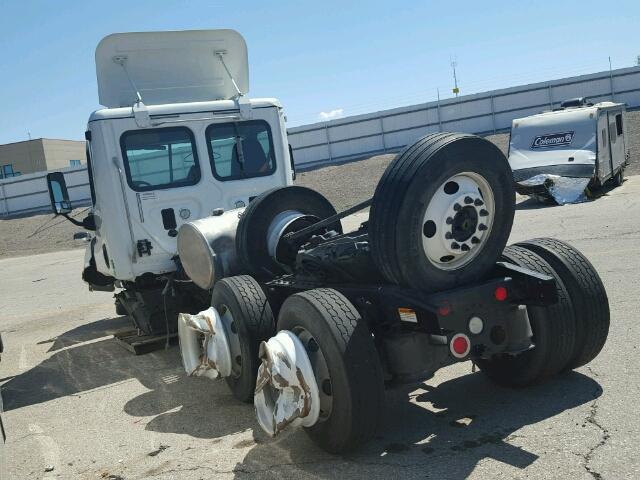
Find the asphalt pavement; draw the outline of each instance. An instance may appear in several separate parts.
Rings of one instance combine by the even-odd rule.
[[[609,479],[640,478],[640,417],[637,413],[640,323],[638,319],[640,272],[640,177],[632,177],[621,187],[590,203],[549,208],[529,200],[519,203],[511,241],[550,235],[570,242],[583,251],[600,272],[608,292],[611,309],[611,329],[606,347],[591,364],[535,387],[516,390],[497,387],[465,362],[443,369],[427,382],[387,391],[378,437],[356,453],[345,456],[329,455],[318,449],[300,429],[293,429],[272,440],[259,429],[251,405],[237,403],[223,382],[184,376],[177,346],[135,358],[112,339],[113,332],[128,327],[127,319],[116,316],[111,293],[89,292],[80,278],[84,252],[76,250],[0,260],[0,326],[5,344],[0,369],[7,432],[6,459],[9,479],[69,478],[146,479],[262,478],[375,479],[400,478],[535,478]],[[351,226],[365,218],[362,214],[349,220]]]

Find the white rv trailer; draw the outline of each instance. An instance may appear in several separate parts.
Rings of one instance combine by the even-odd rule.
[[[629,147],[624,134],[625,128],[624,120],[625,104],[605,102],[595,104],[587,103],[584,97],[563,102],[560,108],[530,116],[513,120],[510,139],[508,160],[513,171],[516,189],[520,193],[546,196],[550,194],[549,187],[560,178],[583,179],[573,184],[598,188],[610,179],[622,184],[624,171],[629,155]]]
[[[243,36],[232,30],[204,30],[112,34],[104,38],[97,47],[95,57],[100,104],[106,107],[91,114],[86,131],[88,172],[93,206],[82,226],[95,232],[87,249],[83,278],[93,290],[118,291],[116,305],[121,313],[128,313],[142,332],[151,334],[165,331],[161,292],[166,281],[160,277],[181,268],[176,261],[178,230],[182,224],[225,212],[226,222],[237,223],[239,213],[232,214],[229,210],[243,208],[252,198],[274,187],[291,185],[295,174],[287,140],[283,108],[277,99],[248,99],[249,79],[247,48]],[[67,213],[69,205],[64,201],[66,189],[63,174],[49,174],[51,198],[57,213]]]

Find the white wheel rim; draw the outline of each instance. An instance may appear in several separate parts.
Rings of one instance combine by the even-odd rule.
[[[495,216],[495,201],[492,189],[486,179],[480,174],[473,172],[462,172],[449,178],[438,187],[428,204],[422,222],[422,242],[425,255],[431,264],[442,270],[454,270],[462,267],[472,261],[482,250],[490,236]]]
[[[320,415],[320,396],[312,365],[302,342],[295,333],[283,330],[260,346],[260,355],[262,362],[258,370],[254,400],[258,423],[265,432],[273,437],[289,425],[309,427],[316,423]]]

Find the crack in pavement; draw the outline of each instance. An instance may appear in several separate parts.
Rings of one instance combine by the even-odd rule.
[[[586,419],[586,422],[591,424],[601,431],[601,438],[599,442],[589,449],[587,453],[582,456],[584,460],[584,469],[596,480],[602,480],[603,478],[602,474],[592,468],[590,464],[594,457],[597,450],[604,446],[610,438],[610,432],[598,422],[597,417],[599,405],[598,404],[598,397],[591,403],[589,413]],[[589,366],[586,367],[595,377],[600,376]],[[595,390],[594,396],[600,392],[596,391]]]

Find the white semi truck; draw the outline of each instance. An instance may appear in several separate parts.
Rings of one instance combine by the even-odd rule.
[[[604,345],[609,327],[609,306],[604,286],[589,261],[570,245],[553,239],[536,239],[505,247],[514,218],[515,196],[512,172],[504,155],[491,142],[469,134],[435,133],[422,138],[399,154],[385,171],[372,198],[340,213],[319,193],[293,184],[295,175],[280,104],[275,99],[248,99],[247,51],[242,37],[231,30],[113,34],[98,44],[96,59],[100,100],[106,108],[91,114],[87,131],[87,155],[93,203],[91,213],[80,224],[95,233],[87,249],[83,277],[91,289],[115,291],[118,311],[129,316],[141,336],[178,334],[183,364],[188,375],[224,378],[238,400],[254,403],[259,425],[272,436],[295,424],[303,427],[320,447],[332,452],[344,452],[358,447],[373,436],[383,408],[384,386],[427,378],[444,365],[470,360],[500,385],[525,386],[592,361]],[[51,205],[57,214],[67,216],[71,208],[62,173],[49,174]],[[370,206],[369,220],[353,232],[343,232],[340,219]]]

